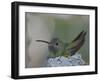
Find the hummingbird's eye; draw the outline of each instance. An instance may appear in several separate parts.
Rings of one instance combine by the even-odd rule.
[[[58,45],[58,43],[55,44]]]

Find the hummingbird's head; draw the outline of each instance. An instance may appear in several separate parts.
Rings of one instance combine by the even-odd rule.
[[[60,45],[62,45],[61,41],[57,38],[53,38],[50,42],[42,40],[35,40],[38,42],[43,42],[48,44],[48,47],[50,51],[55,53],[59,51],[62,46]]]

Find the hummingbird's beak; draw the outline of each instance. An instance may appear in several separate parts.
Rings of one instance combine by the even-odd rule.
[[[35,40],[38,42],[43,42],[49,44],[50,42],[42,40]]]

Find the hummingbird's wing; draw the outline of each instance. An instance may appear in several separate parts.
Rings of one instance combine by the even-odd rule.
[[[71,43],[69,43],[66,49],[67,52],[71,54],[69,55],[73,55],[74,54],[81,48],[85,41],[85,38],[86,32],[82,31]]]

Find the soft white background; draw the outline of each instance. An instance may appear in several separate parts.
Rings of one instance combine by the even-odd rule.
[[[1,0],[0,3],[0,81],[12,81],[14,80],[10,78],[11,65],[10,61],[11,63],[11,5],[10,5],[12,1],[15,1],[13,0]],[[75,76],[71,76],[59,77],[47,78],[31,79],[26,79],[26,81],[48,81],[46,80],[50,81],[52,80],[53,81],[77,81],[81,80],[82,81],[99,81],[100,79],[100,74],[96,75],[89,75]],[[100,0],[20,0],[23,1],[37,2],[52,3],[56,3],[61,4],[61,3],[63,4],[82,5],[98,6],[98,14],[100,14],[100,4]],[[100,56],[100,49],[98,52],[98,56],[99,58]],[[100,27],[99,29],[100,25],[99,23],[98,27],[98,31],[100,31]],[[100,20],[100,15],[98,17],[98,23]],[[100,48],[100,43],[98,43],[98,48]],[[100,37],[99,36],[98,41],[100,41]],[[98,63],[99,65],[98,69],[99,67],[100,69],[100,63]],[[99,60],[97,61],[100,62],[100,57],[99,59],[98,57]],[[98,35],[100,35],[100,32],[99,33]],[[100,73],[100,70],[99,71]]]

